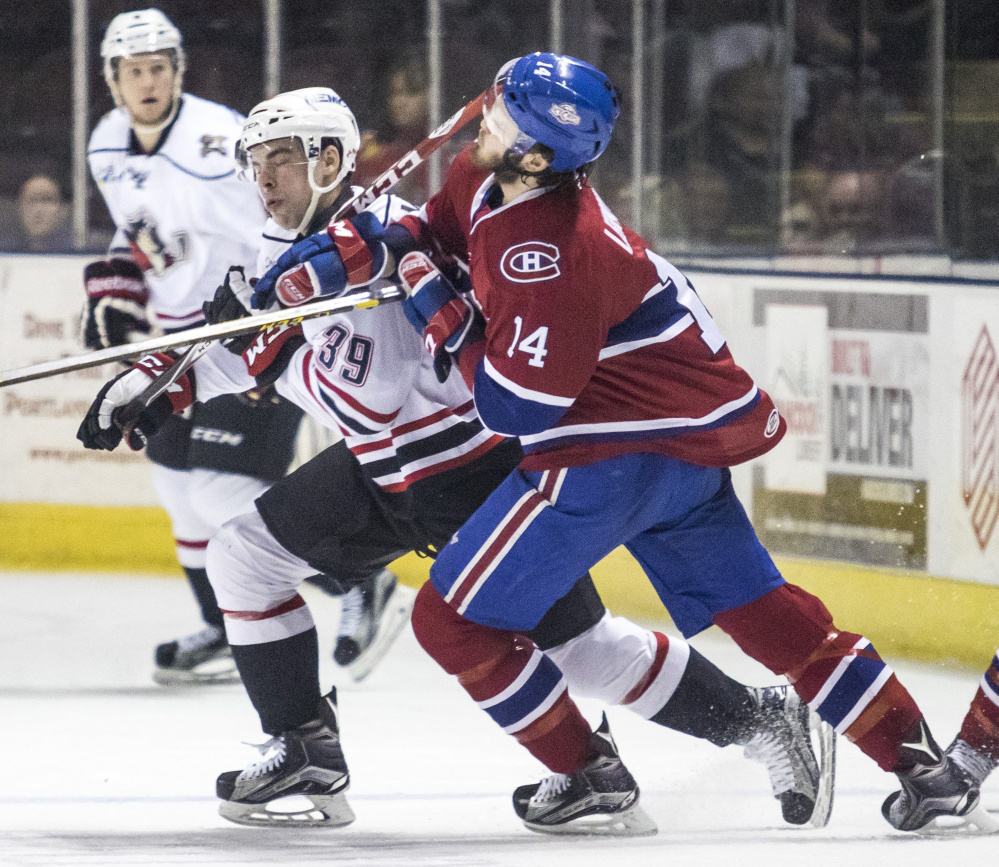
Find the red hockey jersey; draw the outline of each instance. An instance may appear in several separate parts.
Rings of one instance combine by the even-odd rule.
[[[419,213],[400,220],[422,245],[434,244],[468,262],[475,298],[487,319],[485,356],[474,373],[474,399],[481,420],[495,432],[518,436],[527,454],[522,467],[533,470],[580,465],[629,452],[658,452],[706,466],[731,466],[768,452],[783,436],[787,428],[770,399],[734,361],[717,326],[685,276],[621,224],[587,182],[531,191],[503,206],[492,177],[472,164],[467,149],[453,162],[443,188]]]

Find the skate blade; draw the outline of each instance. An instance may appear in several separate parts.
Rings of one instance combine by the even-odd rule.
[[[824,828],[828,823],[832,812],[835,784],[836,760],[836,735],[835,730],[810,709],[809,714],[812,742],[819,768],[819,777],[814,810],[808,824],[815,828]]]
[[[417,593],[413,588],[397,584],[385,607],[376,636],[369,646],[357,657],[344,668],[355,682],[363,681],[379,664],[409,621]]]
[[[224,818],[236,824],[254,827],[299,827],[308,826],[334,828],[351,824],[356,818],[344,795],[342,792],[332,795],[298,795],[277,799],[266,804],[254,804],[236,801],[220,801],[219,814]],[[290,807],[296,804],[303,804],[299,809],[275,809],[275,807],[286,806]],[[304,807],[303,800],[311,801],[311,807]]]
[[[963,816],[937,816],[926,825],[915,832],[923,836],[936,837],[990,835],[999,833],[999,820],[980,804]]]
[[[152,678],[155,683],[165,686],[191,686],[236,684],[242,682],[239,673],[231,659],[224,660],[216,660],[193,669],[154,668]]]
[[[607,814],[593,814],[577,818],[565,823],[553,825],[544,825],[524,821],[525,827],[539,833],[559,835],[595,836],[612,837],[652,836],[658,833],[657,825],[638,804],[623,812]]]

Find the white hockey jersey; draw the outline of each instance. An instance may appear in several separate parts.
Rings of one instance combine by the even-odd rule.
[[[150,292],[150,308],[165,331],[185,328],[202,321],[202,303],[211,299],[231,265],[242,265],[249,274],[255,264],[266,213],[255,185],[237,179],[234,155],[244,119],[236,111],[185,93],[176,117],[153,153],[145,154],[137,145],[125,109],[114,109],[99,122],[91,137],[88,152],[90,169],[117,227],[110,254],[131,256],[143,269]]]
[[[434,374],[433,361],[398,303],[388,303],[371,309],[351,311],[301,323],[306,340],[275,384],[279,393],[305,410],[322,425],[340,432],[372,482],[389,491],[402,491],[415,481],[468,463],[504,440],[484,427],[478,419],[471,396],[457,370],[441,385]],[[197,398],[203,401],[222,393],[243,392],[255,386],[242,359],[217,344],[195,364]],[[291,243],[290,233],[268,221],[259,259],[263,273]],[[385,223],[416,209],[394,196],[383,196],[369,208]]]

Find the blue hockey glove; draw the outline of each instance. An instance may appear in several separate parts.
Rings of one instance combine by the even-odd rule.
[[[386,246],[381,238],[385,228],[371,212],[362,212],[349,220],[333,222],[323,231],[302,240],[286,251],[258,282],[252,300],[253,309],[268,309],[275,300],[283,307],[295,306],[323,297],[337,297],[349,290],[370,284],[384,275],[389,259]]]
[[[439,381],[444,382],[463,347],[484,336],[484,320],[481,313],[458,292],[453,285],[422,252],[410,252],[399,262],[398,271],[405,297],[401,303],[407,318],[421,336],[428,351],[434,358],[436,373]]]

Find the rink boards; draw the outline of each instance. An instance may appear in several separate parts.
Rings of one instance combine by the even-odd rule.
[[[735,484],[762,538],[788,579],[820,594],[843,627],[868,635],[883,652],[925,659],[953,659],[976,668],[988,663],[999,637],[999,408],[999,283],[972,279],[820,273],[760,273],[699,267],[686,270],[728,340],[736,358],[774,398],[789,422],[789,434],[773,454],[734,471]],[[75,430],[94,393],[114,371],[98,368],[0,390],[0,525],[3,529],[0,568],[134,571],[164,574],[176,571],[168,522],[155,503],[144,457],[121,449],[111,454],[87,452],[75,440]],[[84,300],[80,279],[84,258],[0,256],[0,368],[7,369],[77,353],[78,314]],[[631,557],[619,550],[594,570],[604,599],[614,611],[643,619],[661,619],[663,610]],[[427,563],[413,556],[398,564],[411,584],[425,580]]]

